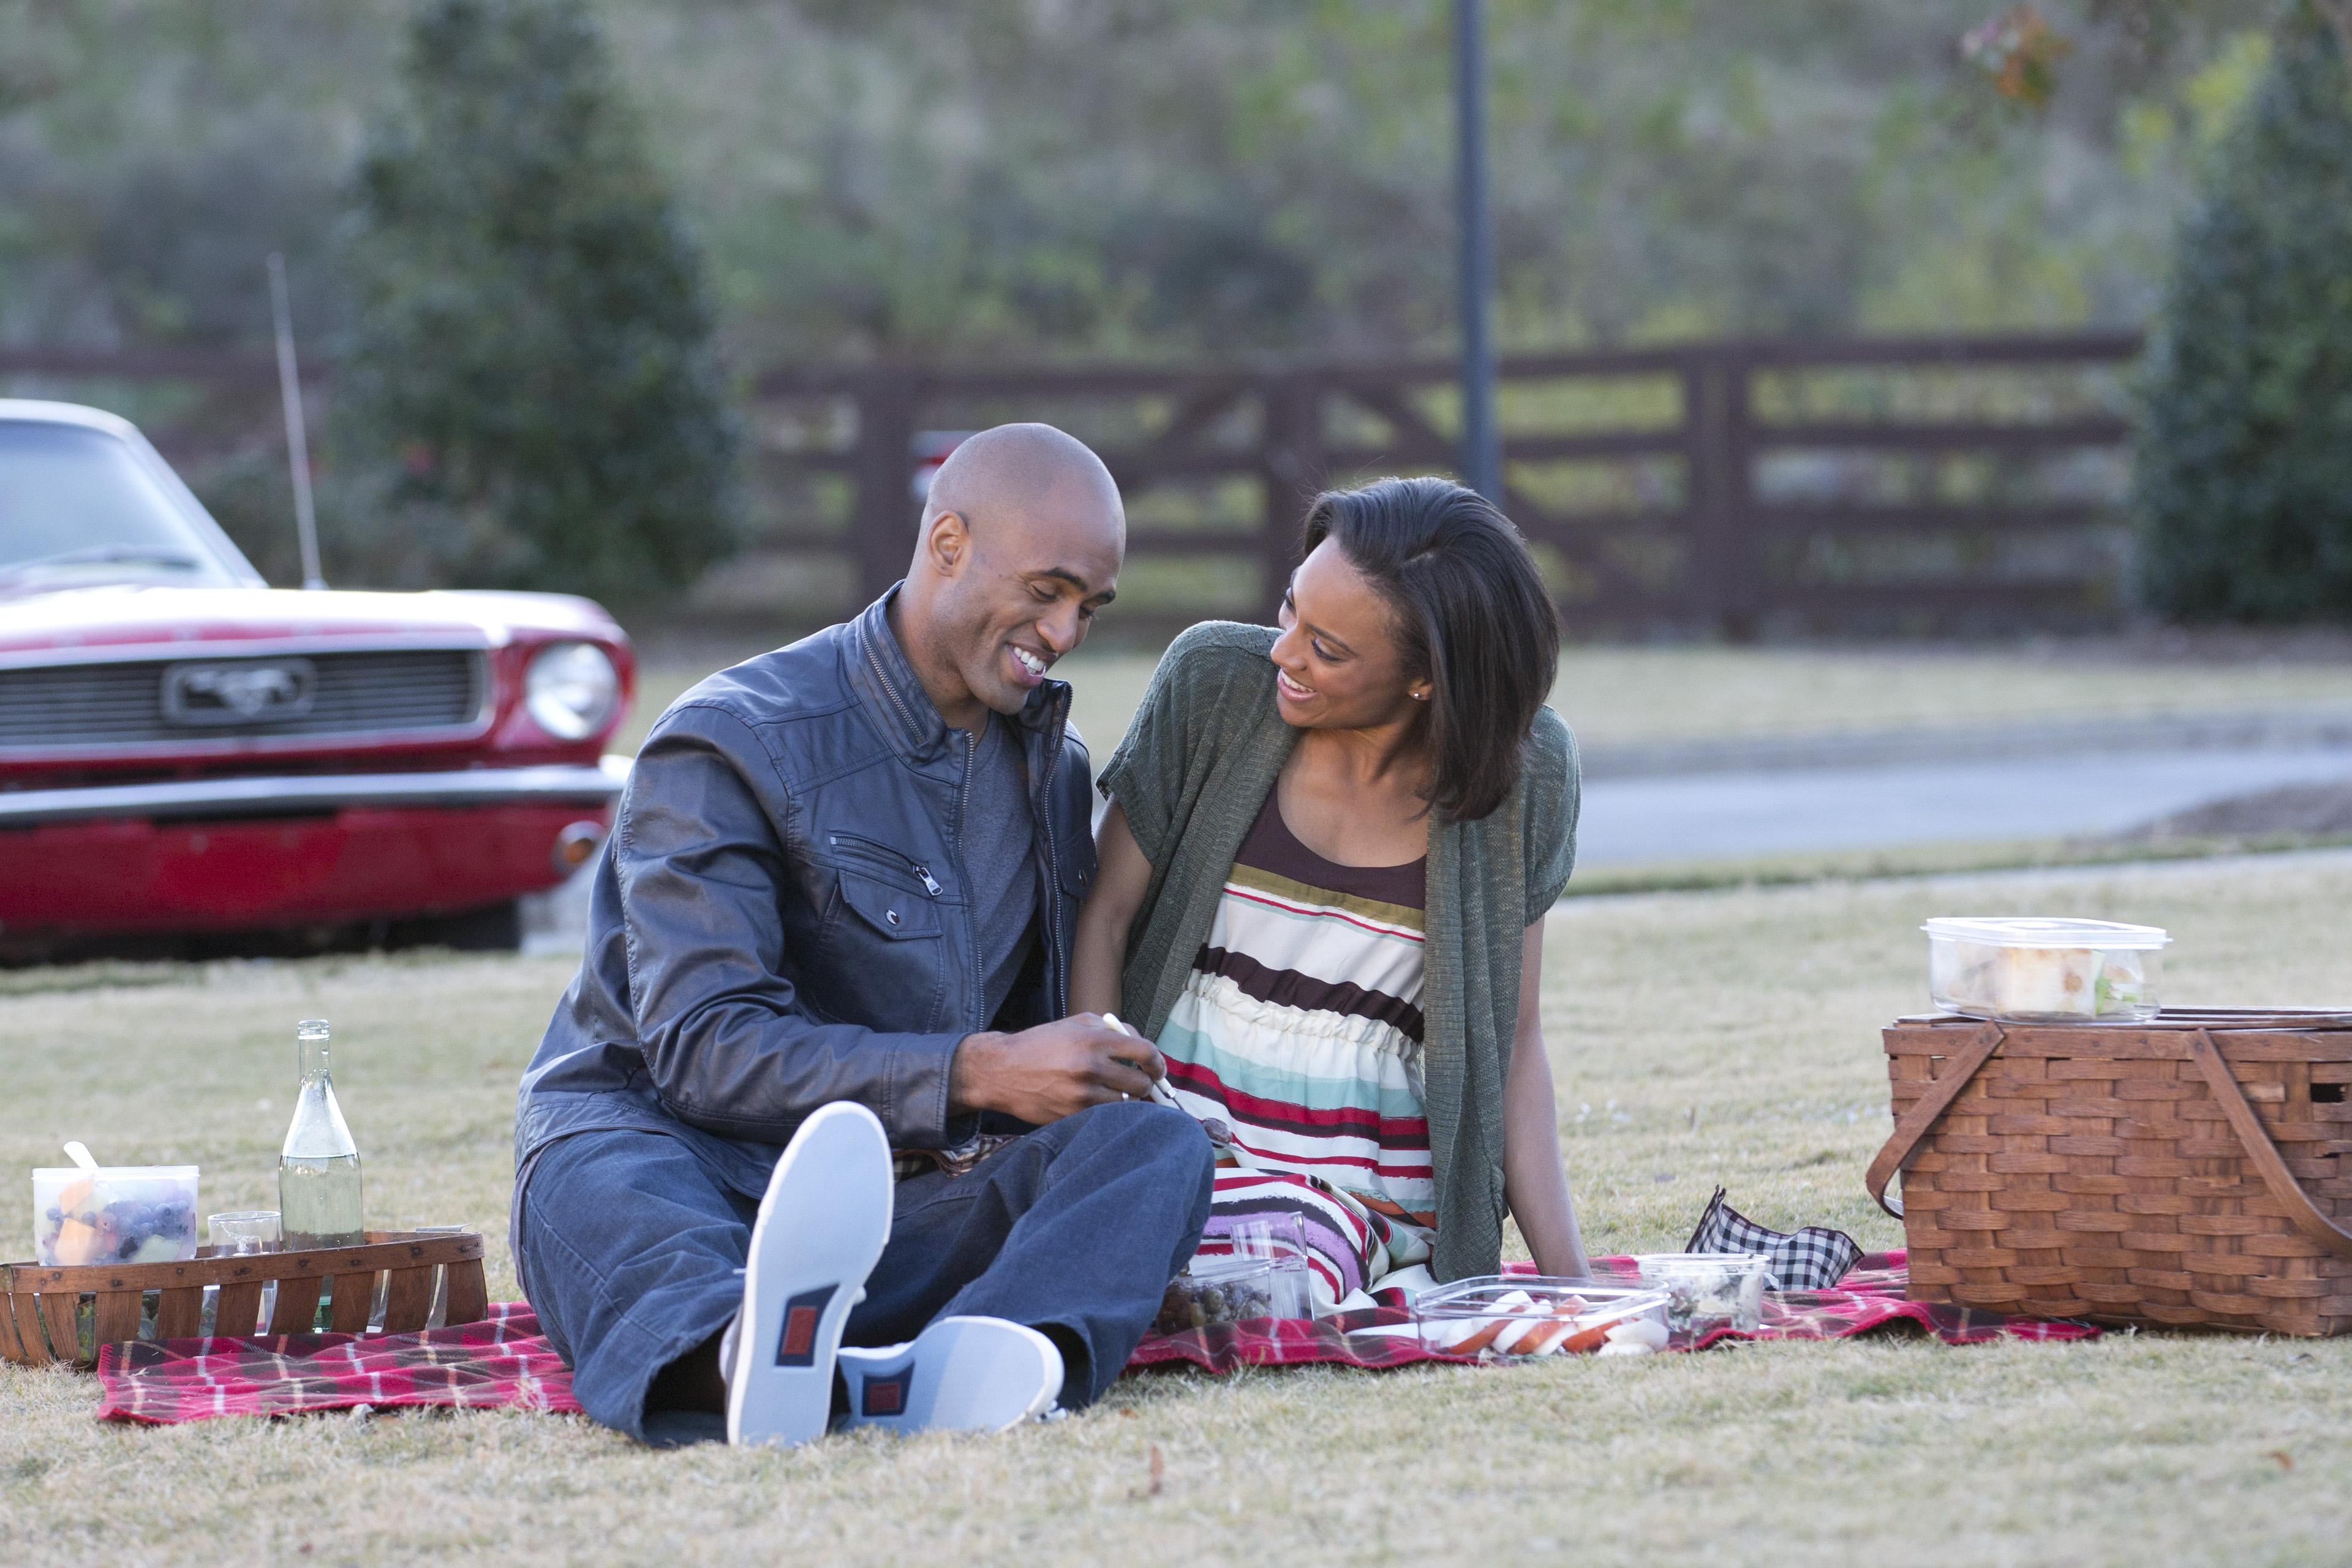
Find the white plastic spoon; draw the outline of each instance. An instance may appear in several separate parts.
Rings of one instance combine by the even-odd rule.
[[[1220,1118],[1197,1118],[1215,1145],[1230,1152],[1239,1165],[1255,1168],[1245,1152],[1234,1142],[1230,1126]],[[1150,1081],[1150,1098],[1156,1102],[1181,1110],[1186,1110],[1175,1098],[1164,1080],[1155,1079]],[[1136,1033],[1114,1015],[1106,1013],[1104,1018],[1106,1023],[1122,1034],[1137,1037]]]
[[[1158,1102],[1177,1109],[1181,1109],[1162,1079],[1150,1079],[1150,1098]],[[1133,1037],[1139,1037],[1114,1014],[1106,1013],[1103,1021],[1121,1034]]]
[[[95,1172],[100,1168],[85,1143],[78,1140],[68,1140],[63,1145],[64,1151],[78,1166],[87,1172]]]

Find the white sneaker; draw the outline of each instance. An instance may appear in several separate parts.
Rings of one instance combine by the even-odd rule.
[[[895,1184],[887,1139],[877,1117],[864,1106],[844,1100],[822,1107],[800,1126],[775,1168],[751,1231],[731,1363],[728,1367],[727,1434],[730,1445],[803,1444],[824,1435],[830,1424],[836,1353],[845,1321],[887,1242],[892,1220]]]
[[[1064,1384],[1064,1361],[1053,1342],[1037,1330],[998,1318],[948,1317],[934,1321],[913,1342],[882,1349],[841,1348],[837,1364],[849,1393],[850,1411],[845,1426],[881,1426],[905,1433],[931,1429],[998,1433],[1051,1410]]]

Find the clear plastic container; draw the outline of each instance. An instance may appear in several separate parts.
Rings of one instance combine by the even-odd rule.
[[[2161,928],[2078,919],[2014,917],[1934,918],[1922,926],[1929,940],[1930,992],[1937,1005],[1947,1011],[2000,1022],[2143,1022],[2158,1015],[2161,952],[2170,939]]]
[[[1738,1253],[1638,1255],[1636,1260],[1643,1284],[1665,1291],[1668,1300],[1666,1325],[1676,1331],[1701,1331],[1725,1326],[1738,1332],[1753,1333],[1761,1328],[1762,1296],[1769,1281],[1771,1260],[1768,1255]]]
[[[1244,1221],[1203,1244],[1225,1249],[1196,1254],[1184,1271],[1171,1279],[1152,1331],[1173,1334],[1214,1324],[1261,1319],[1313,1317],[1314,1300],[1301,1220],[1293,1214]]]
[[[1528,1276],[1486,1276],[1458,1280],[1416,1297],[1412,1308],[1423,1349],[1445,1353],[1487,1357],[1517,1357],[1614,1351],[1625,1354],[1664,1348],[1668,1297],[1663,1290],[1570,1279]]]
[[[198,1166],[36,1168],[32,1173],[36,1255],[46,1267],[185,1260],[198,1254]]]
[[[215,1255],[247,1255],[278,1250],[282,1238],[279,1211],[225,1211],[208,1216],[208,1228]]]

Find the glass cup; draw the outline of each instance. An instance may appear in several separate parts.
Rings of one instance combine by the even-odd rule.
[[[216,1213],[208,1216],[208,1231],[216,1255],[246,1255],[277,1250],[282,1239],[279,1211],[237,1211]]]
[[[445,1265],[435,1269],[435,1290],[426,1322],[427,1330],[446,1327],[449,1267]],[[468,1234],[468,1227],[462,1226],[424,1226],[415,1227],[415,1234],[425,1236],[452,1236]]]
[[[207,1229],[215,1256],[245,1256],[278,1250],[282,1243],[280,1211],[224,1211],[207,1216]],[[256,1323],[247,1322],[222,1325],[217,1321],[218,1286],[206,1286],[199,1333],[204,1336],[247,1337],[256,1332]],[[266,1325],[273,1316],[277,1280],[266,1281],[258,1311],[258,1323]]]

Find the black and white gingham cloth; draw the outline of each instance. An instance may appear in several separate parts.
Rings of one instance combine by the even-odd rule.
[[[1822,1226],[1807,1226],[1791,1233],[1779,1233],[1749,1220],[1725,1204],[1725,1189],[1717,1186],[1685,1250],[1694,1253],[1744,1253],[1767,1255],[1772,1259],[1768,1288],[1776,1290],[1813,1290],[1833,1288],[1855,1264],[1863,1253],[1858,1244],[1846,1234]]]

